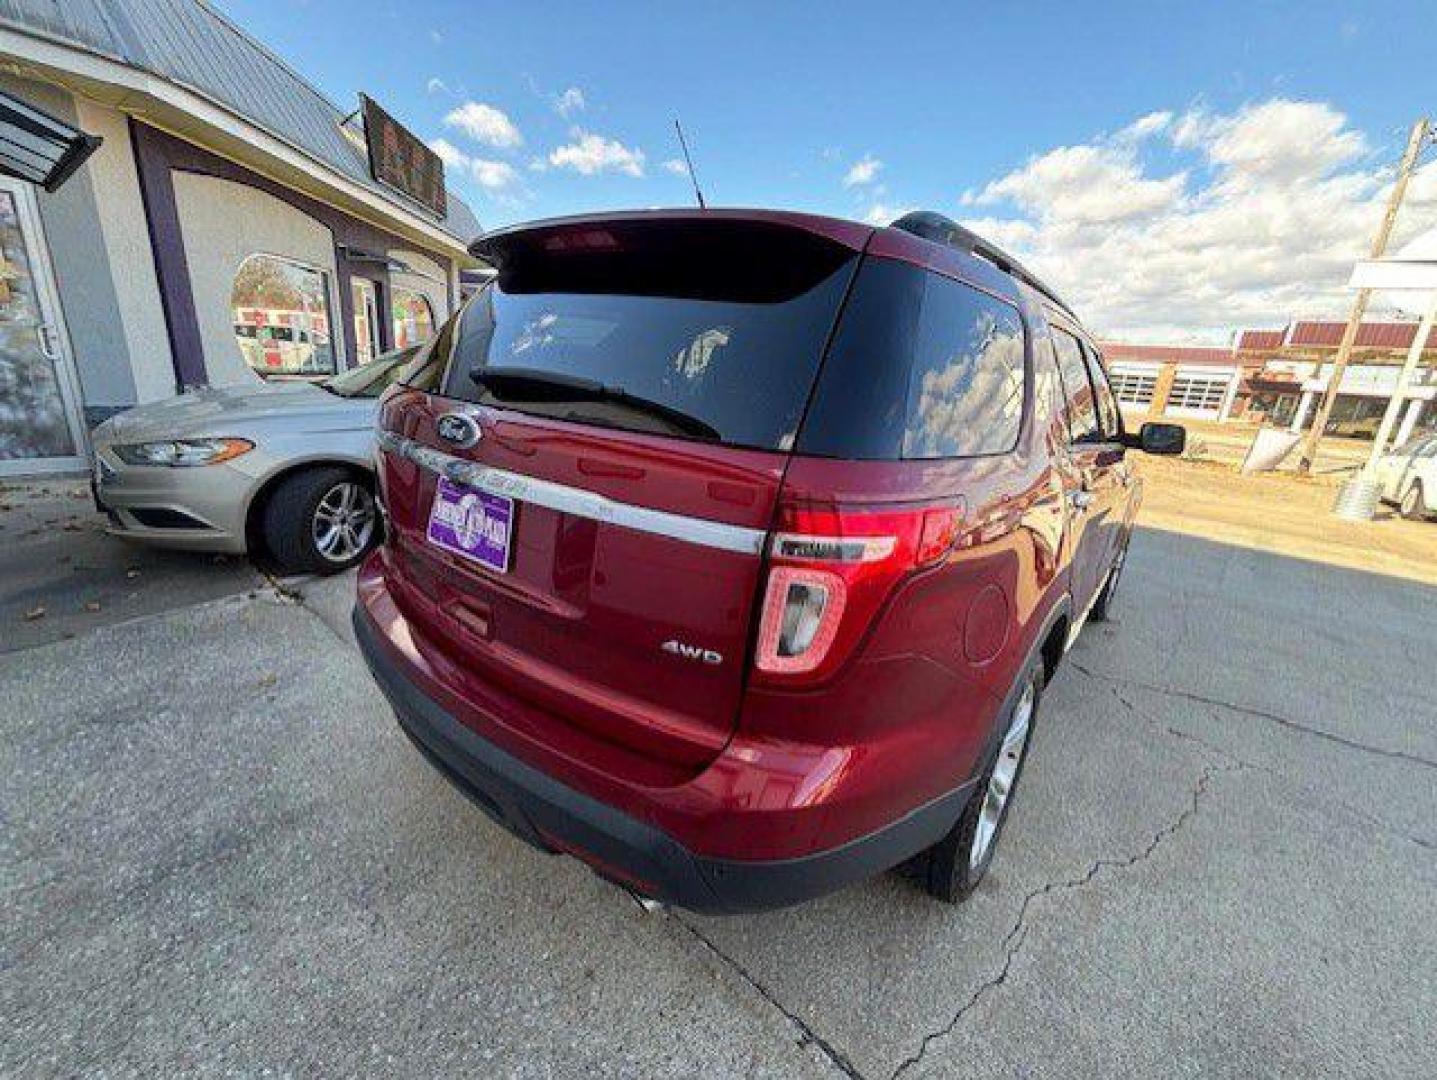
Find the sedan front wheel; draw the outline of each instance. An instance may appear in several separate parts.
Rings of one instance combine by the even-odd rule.
[[[335,573],[356,565],[379,539],[379,517],[370,479],[353,471],[337,467],[324,467],[302,471],[282,481],[266,503],[263,521],[263,535],[268,551],[281,568],[289,572]]]

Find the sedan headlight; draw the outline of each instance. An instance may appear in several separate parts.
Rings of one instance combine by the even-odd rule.
[[[114,454],[127,464],[139,466],[182,467],[210,465],[230,460],[250,451],[254,446],[253,442],[238,438],[201,438],[159,441],[116,445],[111,448]]]

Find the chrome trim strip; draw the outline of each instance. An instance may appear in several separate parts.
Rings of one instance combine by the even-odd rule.
[[[628,504],[594,492],[467,461],[383,429],[376,434],[379,446],[449,480],[494,494],[510,497],[565,513],[734,553],[756,555],[762,551],[766,535],[765,531]]]

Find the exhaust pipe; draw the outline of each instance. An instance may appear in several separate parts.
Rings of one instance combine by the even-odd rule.
[[[621,887],[626,894],[647,914],[659,914],[667,910],[667,905],[655,899],[638,893],[626,887]]]

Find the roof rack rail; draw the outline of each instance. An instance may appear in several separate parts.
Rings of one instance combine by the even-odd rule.
[[[1053,290],[1006,252],[944,215],[933,211],[915,211],[906,214],[891,223],[892,227],[940,244],[960,249],[982,258],[1039,292],[1072,318],[1077,318],[1065,301]]]

